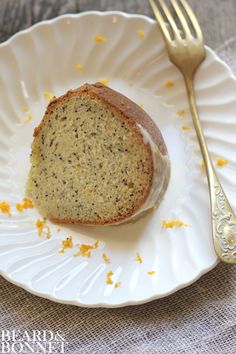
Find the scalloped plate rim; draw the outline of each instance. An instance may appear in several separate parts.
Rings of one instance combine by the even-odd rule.
[[[0,275],[5,279],[11,283],[23,289],[32,294],[52,301],[57,303],[73,305],[82,307],[97,308],[117,308],[127,306],[144,304],[148,302],[163,298],[167,296],[171,295],[177,291],[189,286],[198,280],[202,276],[210,271],[218,265],[219,261],[217,258],[216,260],[209,265],[209,266],[198,272],[196,274],[190,281],[184,282],[173,288],[172,290],[162,294],[163,295],[154,295],[146,298],[139,301],[125,301],[121,303],[117,304],[111,304],[103,302],[88,305],[80,302],[76,300],[63,300],[54,296],[42,292],[36,291],[29,286],[25,283],[14,280],[1,270]],[[131,14],[120,11],[87,11],[77,14],[64,14],[48,20],[44,20],[37,23],[33,25],[26,29],[19,31],[8,39],[0,44],[0,48],[10,45],[17,38],[24,34],[31,33],[35,28],[50,24],[53,24],[62,19],[78,18],[93,15],[98,16],[117,15],[122,16],[126,18],[138,18],[143,19],[152,24],[156,21],[147,16],[139,14]],[[218,56],[216,52],[207,46],[205,46],[208,51],[212,54],[215,60],[221,63],[227,70],[229,76],[235,83],[236,77],[233,73],[230,67]]]

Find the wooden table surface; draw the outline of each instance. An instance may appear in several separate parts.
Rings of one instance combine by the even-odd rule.
[[[82,11],[95,10],[116,10],[125,11],[131,13],[137,13],[152,16],[152,14],[147,0],[0,0],[0,42],[4,41],[19,30],[26,28],[39,21],[51,18],[66,13],[77,13]],[[214,49],[220,46],[223,42],[236,34],[236,0],[188,0],[196,13],[203,30],[206,44]]]

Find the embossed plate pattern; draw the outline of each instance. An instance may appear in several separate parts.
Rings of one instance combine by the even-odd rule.
[[[202,161],[189,114],[183,81],[178,71],[168,60],[160,33],[154,21],[146,17],[115,12],[102,13],[91,12],[78,15],[67,15],[38,24],[18,34],[0,46],[0,201],[5,200],[11,204],[11,216],[0,213],[0,273],[7,279],[33,293],[58,302],[93,307],[115,307],[142,303],[168,295],[193,282],[217,264],[217,259],[212,245],[211,234],[209,199],[206,181],[201,165]],[[48,101],[43,97],[46,91],[59,95],[86,82],[94,82],[105,78],[109,80],[109,85],[141,104],[157,123],[162,131],[168,147],[172,166],[170,185],[160,208],[135,223],[113,227],[89,228],[78,226],[60,226],[47,222],[51,230],[51,238],[39,237],[35,222],[40,216],[35,209],[28,209],[21,213],[15,209],[15,204],[22,200],[29,167],[29,156],[33,130],[40,121]],[[213,51],[207,48],[207,58],[199,70],[196,79],[197,102],[205,133],[214,162],[219,157],[228,159],[229,163],[222,168],[217,167],[220,178],[233,207],[236,207],[235,191],[236,141],[236,82],[229,69],[216,55]],[[91,257],[74,257],[77,243],[93,243],[99,239],[99,248],[92,250]],[[162,220],[180,220],[188,223],[188,227],[169,229],[162,229]],[[61,241],[71,234],[75,247],[66,250],[63,254],[58,253]],[[106,284],[106,274],[111,271],[113,284]],[[103,252],[110,258],[110,264],[106,263],[102,256]],[[93,39],[97,34],[106,40],[97,42]],[[143,262],[136,261],[136,252],[140,252]],[[184,117],[180,118],[178,112],[185,110]],[[29,107],[29,113],[24,112],[25,105]],[[182,130],[183,125],[191,128]],[[28,123],[21,124],[28,117]],[[113,286],[120,281],[119,287]]]

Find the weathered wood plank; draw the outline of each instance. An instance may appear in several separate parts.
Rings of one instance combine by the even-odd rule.
[[[33,24],[43,20],[52,18],[59,15],[66,13],[73,13],[79,11],[79,5],[78,0],[0,0],[0,43],[15,33],[32,25]]]
[[[201,0],[188,0],[190,4],[196,13],[204,33],[205,42],[212,47],[215,48],[219,46],[227,39],[235,35],[236,35],[236,0]],[[80,7],[80,11],[93,10],[116,10],[125,11],[131,13],[137,13],[147,15],[153,17],[149,5],[148,0],[98,0],[79,0]]]
[[[58,0],[0,0],[0,42],[4,41],[17,31],[26,28],[39,21],[46,19],[52,18],[61,14],[92,10],[99,10],[103,11],[110,10],[114,10],[125,11],[131,13],[137,13],[152,16],[152,14],[147,0]],[[236,0],[207,0],[203,1],[195,0],[188,0],[195,11],[201,24],[203,30],[206,43],[212,47],[215,48],[222,44],[226,39],[236,35]]]

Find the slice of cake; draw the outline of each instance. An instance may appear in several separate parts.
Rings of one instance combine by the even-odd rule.
[[[169,178],[169,161],[165,144],[161,133],[150,117],[136,104],[121,94],[99,83],[91,85],[86,84],[76,90],[72,90],[60,97],[52,100],[48,106],[44,117],[41,123],[35,130],[31,158],[31,169],[27,188],[27,192],[42,215],[57,222],[68,223],[77,223],[91,225],[117,224],[131,219],[159,203],[167,187]]]

